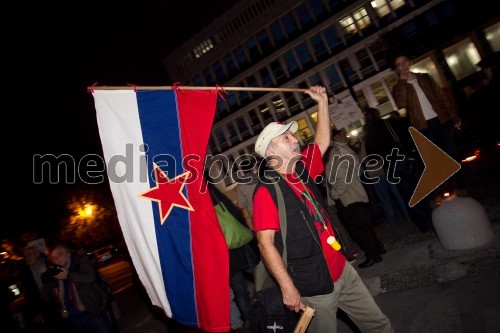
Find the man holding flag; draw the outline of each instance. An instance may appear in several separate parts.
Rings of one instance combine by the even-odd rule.
[[[330,145],[330,123],[327,98],[325,87],[315,86],[306,91],[318,104],[316,131],[314,142],[301,153],[298,141],[293,134],[298,130],[298,124],[294,121],[288,124],[274,122],[267,125],[260,134],[255,145],[255,151],[266,159],[270,168],[264,172],[255,190],[253,204],[254,210],[253,221],[263,261],[269,273],[274,277],[282,292],[284,305],[292,311],[298,312],[308,306],[316,311],[307,331],[312,333],[337,332],[337,308],[341,308],[363,332],[393,332],[389,319],[381,311],[356,271],[341,253],[332,224],[324,207],[324,201],[314,180],[324,172],[322,157]],[[283,238],[280,232],[280,219],[277,203],[278,194],[274,187],[276,181],[286,204],[286,218],[287,228],[286,237],[287,263],[282,260]]]

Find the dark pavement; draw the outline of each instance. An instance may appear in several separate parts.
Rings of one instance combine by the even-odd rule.
[[[364,259],[361,255],[354,264],[376,301],[392,322],[396,332],[483,333],[500,333],[500,154],[500,149],[488,151],[482,153],[479,159],[462,165],[464,185],[469,197],[478,201],[487,212],[494,234],[493,240],[486,244],[472,249],[462,250],[445,250],[435,232],[422,233],[412,223],[400,224],[390,227],[376,226],[376,232],[386,246],[388,251],[382,262],[361,270],[356,266]],[[130,288],[116,296],[122,315],[119,324],[121,333],[131,333],[202,332],[198,330],[181,328],[171,320],[163,318],[149,307],[147,297],[135,288]],[[357,332],[343,323],[339,323],[339,333]]]

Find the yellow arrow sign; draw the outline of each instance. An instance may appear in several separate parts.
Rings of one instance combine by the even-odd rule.
[[[412,126],[409,130],[415,144],[424,163],[425,167],[413,194],[409,202],[409,206],[412,207],[419,202],[454,174],[461,168],[461,165],[438,147]]]

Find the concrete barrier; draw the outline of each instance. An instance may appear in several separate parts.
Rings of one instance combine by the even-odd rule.
[[[486,244],[493,239],[494,235],[491,223],[484,207],[473,198],[453,196],[443,200],[441,204],[433,210],[432,215],[433,224],[438,237],[443,247],[448,250],[462,250],[475,248]]]

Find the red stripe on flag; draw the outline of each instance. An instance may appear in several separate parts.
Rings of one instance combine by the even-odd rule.
[[[222,332],[230,330],[229,258],[228,249],[215,212],[209,193],[201,193],[203,178],[204,161],[206,156],[206,151],[216,108],[217,91],[190,91],[176,92],[179,111],[183,155],[195,156],[199,159],[190,160],[188,165],[184,165],[184,169],[196,173],[187,186],[189,200],[194,209],[190,214],[192,249],[197,309],[200,328],[210,332]]]

